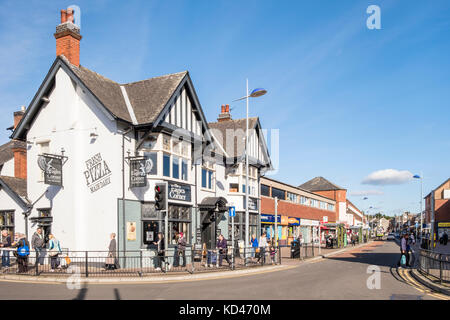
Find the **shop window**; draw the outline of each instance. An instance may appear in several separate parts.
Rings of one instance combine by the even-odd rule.
[[[14,211],[10,210],[11,211],[0,211],[0,230],[7,230],[8,232],[11,236],[12,242],[14,239]]]
[[[160,222],[158,221],[143,221],[143,243],[146,245],[154,245],[154,242],[156,242],[158,238],[157,237],[158,232],[160,232]]]
[[[167,151],[171,151],[170,140],[170,138],[166,136],[163,136],[163,150]]]
[[[187,181],[188,179],[188,161],[184,159],[182,159],[182,180]]]
[[[270,197],[270,187],[266,185],[262,184],[261,185],[261,195],[265,196]]]
[[[155,207],[155,205],[154,203],[146,202],[144,203],[142,203],[141,208],[142,215],[142,219],[158,219],[158,212]]]
[[[229,186],[229,192],[239,192],[239,184],[235,183],[230,183]]]
[[[202,188],[211,189],[212,191],[213,187],[213,176],[214,172],[213,171],[206,168],[202,168]]]
[[[170,155],[166,154],[164,154],[163,157],[163,175],[167,177],[170,177]]]
[[[180,169],[179,162],[180,159],[178,157],[174,156],[172,156],[172,177],[175,179],[179,179],[179,173]]]
[[[175,245],[177,244],[177,234],[181,232],[183,232],[184,237],[186,241],[186,243],[190,243],[191,236],[190,233],[190,224],[189,222],[169,221],[169,238],[170,244]]]
[[[285,191],[277,188],[273,188],[272,186],[272,197],[276,197],[280,200],[286,200],[285,195]]]

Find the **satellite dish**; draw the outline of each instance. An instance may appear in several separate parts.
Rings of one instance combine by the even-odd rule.
[[[39,167],[42,171],[46,171],[47,163],[45,157],[41,156],[39,156],[37,162]]]

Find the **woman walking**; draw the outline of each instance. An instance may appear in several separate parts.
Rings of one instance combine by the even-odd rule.
[[[108,270],[112,270],[117,269],[119,268],[119,264],[117,256],[117,249],[116,238],[115,240],[116,235],[115,233],[111,233],[110,237],[110,241],[108,251],[108,257],[106,260],[106,264],[105,269]]]
[[[48,250],[51,261],[51,268],[50,272],[54,272],[56,268],[60,269],[61,268],[60,263],[58,256],[62,253],[59,240],[56,239],[53,234],[49,234],[49,246]]]

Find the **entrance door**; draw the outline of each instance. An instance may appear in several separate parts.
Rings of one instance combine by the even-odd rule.
[[[216,230],[216,226],[214,212],[208,211],[202,211],[201,214],[201,235],[202,247],[204,243],[205,244],[207,249],[215,249],[216,247],[216,236],[215,238]]]

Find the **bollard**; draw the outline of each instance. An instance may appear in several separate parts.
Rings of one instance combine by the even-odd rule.
[[[442,263],[442,254],[439,254],[439,258],[440,270],[440,284],[442,284],[443,275],[442,272],[443,274]]]

